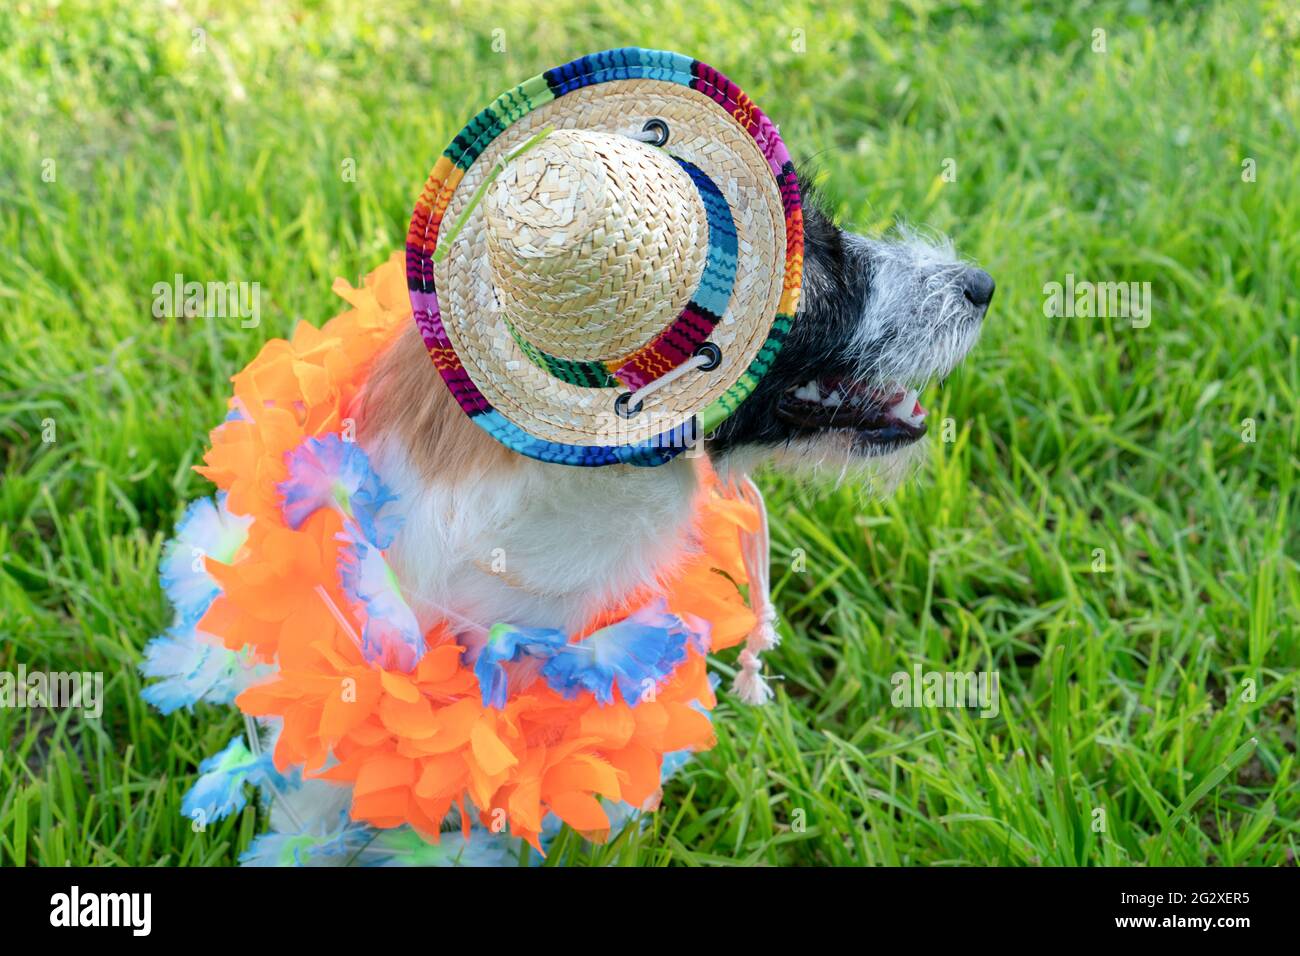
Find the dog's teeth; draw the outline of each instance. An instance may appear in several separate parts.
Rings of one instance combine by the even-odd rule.
[[[836,390],[831,395],[824,399],[823,398],[821,404],[832,407],[838,407],[844,402],[838,390]]]
[[[890,407],[889,414],[898,419],[916,425],[923,421],[926,415],[925,409],[919,405],[919,393],[914,389],[907,389],[900,399]]]
[[[816,380],[809,382],[795,391],[794,396],[801,400],[812,402],[818,402],[821,400],[820,391]]]

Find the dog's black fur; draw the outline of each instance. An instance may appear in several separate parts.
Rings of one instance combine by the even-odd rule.
[[[860,379],[881,366],[884,355],[913,345],[898,340],[905,337],[916,339],[916,348],[931,344],[930,339],[916,335],[917,316],[901,317],[897,325],[887,321],[864,339],[863,324],[876,275],[889,245],[885,240],[865,240],[838,227],[821,195],[811,185],[812,177],[801,170],[804,222],[804,286],[796,319],[772,367],[751,394],[708,440],[709,453],[720,455],[744,446],[780,446],[816,433],[777,414],[783,398],[806,382],[821,379]],[[992,278],[979,269],[953,263],[949,283],[964,289],[969,311],[950,321],[980,324],[992,293]],[[865,455],[878,455],[909,444],[921,435],[880,429],[856,436],[855,451]],[[909,304],[914,314],[932,308],[933,286],[918,269],[916,301]]]

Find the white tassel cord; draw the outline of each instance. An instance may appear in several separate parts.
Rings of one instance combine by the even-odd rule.
[[[270,794],[271,800],[283,811],[285,815],[300,833],[306,830],[305,825],[284,794],[272,783],[268,780],[265,784]],[[259,729],[255,720],[252,716],[244,714],[244,723],[247,747],[254,757],[260,757],[263,751]]]
[[[743,702],[753,705],[765,705],[774,695],[762,672],[761,653],[779,644],[779,635],[776,629],[777,617],[770,595],[770,542],[766,508],[761,492],[747,475],[733,485],[734,497],[754,506],[760,519],[757,532],[741,532],[742,557],[749,583],[749,603],[756,617],[756,624],[747,637],[745,647],[739,655],[740,668],[732,686],[733,693]]]

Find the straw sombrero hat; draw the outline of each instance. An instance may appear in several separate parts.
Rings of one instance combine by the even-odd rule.
[[[800,290],[803,240],[798,179],[776,128],[733,83],[707,65],[679,54],[630,48],[589,55],[535,77],[498,97],[457,135],[432,170],[413,214],[407,241],[407,273],[414,316],[436,368],[463,410],[498,441],[531,458],[574,465],[661,464],[719,425],[754,388],[777,354],[796,310]]]

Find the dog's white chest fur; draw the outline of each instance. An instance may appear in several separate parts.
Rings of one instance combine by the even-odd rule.
[[[697,482],[691,462],[683,459],[652,469],[618,466],[586,469],[528,461],[512,471],[452,485],[426,481],[408,461],[401,442],[381,440],[368,452],[385,483],[400,497],[394,506],[404,520],[388,556],[403,590],[424,628],[441,619],[487,627],[499,622],[575,630],[601,609],[654,579],[663,568],[692,543],[691,503]]]

